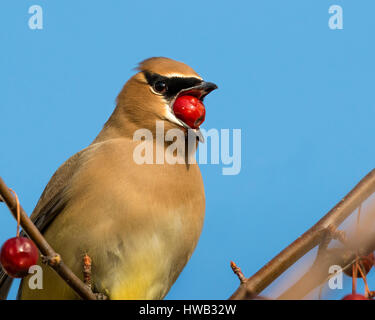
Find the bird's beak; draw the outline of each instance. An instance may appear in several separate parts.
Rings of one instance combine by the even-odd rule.
[[[173,105],[175,101],[179,96],[186,95],[191,95],[196,97],[202,101],[209,93],[218,88],[218,86],[212,82],[208,82],[202,81],[199,85],[189,88],[181,90],[172,101],[170,104],[170,109],[173,114]],[[196,134],[200,142],[204,143],[204,138],[199,128],[198,129],[194,129],[189,126],[184,122],[182,120],[178,119],[182,126],[189,130],[189,129]]]
[[[217,85],[211,82],[207,82],[203,81],[202,83],[198,85],[191,88],[185,89],[180,91],[177,97],[182,95],[191,95],[195,96],[202,101],[203,101],[204,97],[208,95],[209,93],[218,88]]]

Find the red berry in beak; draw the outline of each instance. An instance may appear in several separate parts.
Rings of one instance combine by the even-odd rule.
[[[194,129],[198,128],[204,122],[205,118],[205,108],[202,102],[196,97],[187,95],[179,96],[174,103],[173,107],[173,111],[176,117],[184,122],[189,126]]]
[[[360,294],[349,294],[347,295],[346,296],[341,299],[343,300],[370,300],[364,296]]]
[[[8,240],[4,243],[1,249],[0,256],[0,262],[5,272],[10,276],[14,278],[21,278],[27,276],[30,267],[37,264],[39,256],[39,252],[37,248],[33,242],[29,239],[24,237],[16,237]]]

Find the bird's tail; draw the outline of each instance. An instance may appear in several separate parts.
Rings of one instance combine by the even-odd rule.
[[[13,278],[9,277],[2,269],[0,264],[0,300],[5,300],[7,297],[11,286],[13,281]]]

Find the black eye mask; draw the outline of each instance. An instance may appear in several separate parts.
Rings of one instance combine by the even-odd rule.
[[[154,88],[155,83],[161,81],[165,82],[166,86],[165,92],[161,93],[165,98],[168,101],[172,100],[181,90],[191,88],[200,84],[202,80],[192,77],[187,78],[181,77],[171,77],[169,78],[155,73],[151,73],[147,71],[144,71],[145,78],[150,86]]]

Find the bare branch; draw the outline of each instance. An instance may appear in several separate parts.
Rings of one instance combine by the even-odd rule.
[[[375,170],[373,170],[368,174],[332,209],[320,220],[311,228],[281,252],[251,277],[241,284],[234,294],[229,299],[252,299],[260,293],[292,265],[313,248],[325,241],[327,235],[332,235],[332,230],[334,230],[358,207],[375,191]],[[337,259],[342,260],[340,265],[345,265],[350,259],[354,260],[355,257],[343,255],[339,257],[333,256],[325,261],[331,265],[337,262]],[[366,253],[375,248],[370,246],[369,251],[364,250]],[[312,281],[315,283],[310,285],[310,287],[316,286],[316,281]],[[324,278],[328,277],[325,272]],[[335,235],[340,238],[339,234]]]
[[[47,262],[60,276],[82,299],[91,300],[96,300],[97,298],[95,294],[66,266],[60,256],[52,248],[40,232],[27,215],[22,207],[20,205],[20,223],[23,229],[30,238],[37,246]],[[0,176],[0,195],[15,218],[17,219],[17,202]]]

